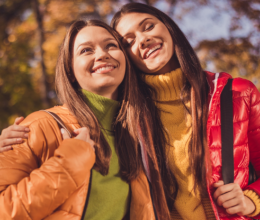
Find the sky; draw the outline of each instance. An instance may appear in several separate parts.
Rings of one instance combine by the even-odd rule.
[[[172,14],[173,14],[172,18],[178,25],[188,38],[192,46],[196,46],[198,42],[205,39],[209,40],[213,40],[221,38],[229,39],[230,33],[229,29],[231,24],[231,19],[234,12],[231,8],[227,3],[227,0],[218,0],[217,4],[207,5],[195,7],[187,13],[183,14],[183,10],[188,10],[192,7],[194,3],[181,4],[177,4]],[[253,27],[252,23],[245,17],[240,17],[239,21],[241,25],[241,29],[237,30],[232,33],[232,37],[240,37],[247,36]],[[156,3],[155,7],[165,12],[167,12],[169,5],[165,0],[161,0]],[[260,4],[255,6],[255,7],[259,7]]]

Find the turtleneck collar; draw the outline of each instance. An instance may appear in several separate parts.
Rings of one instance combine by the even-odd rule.
[[[83,94],[86,98],[86,102],[97,118],[103,128],[108,131],[113,131],[113,124],[116,117],[116,114],[119,107],[119,102],[93,93],[86,90],[82,89]]]
[[[172,71],[171,72],[159,75],[145,75],[145,82],[157,91],[157,100],[160,101],[171,101],[175,100],[180,99],[180,95],[183,84],[182,74],[181,67],[177,69]]]

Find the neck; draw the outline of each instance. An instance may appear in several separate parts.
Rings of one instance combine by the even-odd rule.
[[[90,91],[86,89],[85,90],[93,93],[104,97],[110,99],[117,101],[118,95],[118,89],[111,91],[103,89],[98,91]]]
[[[180,68],[177,69],[169,72],[170,73],[165,73],[161,75],[145,75],[145,82],[150,86],[156,91],[156,95],[155,99],[159,101],[168,101],[179,100],[180,98],[181,90],[183,87],[183,77],[182,72]]]
[[[87,104],[97,118],[99,122],[104,129],[112,131],[113,123],[115,119],[119,105],[120,107],[119,102],[103,96],[90,92],[86,90],[82,89],[81,91],[86,98],[85,100]]]
[[[168,73],[177,69],[180,68],[180,65],[176,56],[174,55],[173,55],[169,62],[162,68],[154,73],[153,75],[162,75],[166,73]]]
[[[109,99],[115,100],[116,101],[118,97],[118,90],[116,89],[115,91],[111,93],[111,92],[109,93],[97,94],[100,95]]]

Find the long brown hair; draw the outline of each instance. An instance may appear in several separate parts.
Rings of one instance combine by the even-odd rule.
[[[111,22],[111,25],[115,30],[121,18],[126,14],[135,12],[136,13],[144,13],[152,15],[159,19],[166,26],[170,33],[175,46],[175,52],[174,56],[176,56],[183,73],[184,82],[184,86],[182,89],[181,96],[184,106],[187,100],[191,100],[191,105],[190,109],[186,107],[187,111],[192,117],[192,134],[189,146],[189,156],[191,171],[194,176],[195,181],[194,186],[194,191],[199,190],[200,193],[205,194],[206,184],[206,155],[208,155],[206,129],[208,106],[207,99],[209,87],[206,80],[206,76],[202,69],[198,58],[182,31],[180,29],[172,19],[164,13],[157,9],[151,6],[139,3],[130,3],[123,6],[114,16]],[[168,179],[164,176],[168,172],[164,172],[164,174],[162,172],[162,179]],[[175,195],[171,195],[168,199],[172,200]],[[166,183],[168,193],[170,185]]]
[[[161,122],[159,118],[159,113],[152,99],[152,95],[142,82],[135,73],[123,47],[121,43],[119,34],[102,21],[94,20],[79,20],[71,25],[66,35],[63,43],[61,47],[56,70],[56,88],[61,102],[67,105],[68,109],[74,114],[81,126],[89,127],[91,137],[95,142],[96,163],[93,167],[103,175],[108,174],[109,163],[111,155],[111,150],[100,129],[100,125],[96,117],[86,103],[78,83],[75,78],[72,67],[73,47],[75,37],[81,29],[87,26],[97,26],[106,29],[117,41],[126,58],[126,70],[124,80],[118,88],[120,107],[115,122],[115,147],[119,158],[120,170],[120,174],[123,179],[128,182],[137,178],[141,170],[143,170],[139,140],[142,139],[146,145],[146,149],[150,156],[148,162],[150,165],[150,173],[152,178],[156,178],[156,184],[153,185],[152,189],[155,205],[159,213],[163,213],[161,216],[168,215],[167,207],[164,192],[162,189],[162,183],[156,157],[156,153],[153,151],[154,145],[159,146],[163,145],[163,130]],[[158,134],[152,129],[156,127]],[[160,219],[168,219],[163,217]],[[152,137],[158,135],[153,139]]]

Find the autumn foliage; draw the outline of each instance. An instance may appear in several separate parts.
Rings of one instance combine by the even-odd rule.
[[[59,103],[56,96],[54,85],[54,76],[56,61],[58,56],[59,48],[69,25],[75,20],[79,18],[94,19],[100,19],[106,22],[109,22],[114,12],[124,3],[134,1],[109,0],[2,0],[0,3],[0,130],[13,122],[16,116],[25,116],[34,111],[54,105]],[[231,73],[234,77],[243,77],[252,80],[260,90],[260,37],[259,33],[260,27],[260,5],[258,0],[223,0],[232,11],[232,16],[230,26],[230,36],[227,38],[213,39],[201,39],[195,46],[197,53],[205,70],[212,66],[214,71],[223,71]],[[206,0],[166,0],[162,1],[150,0],[140,2],[157,6],[162,2],[168,5],[164,12],[172,16],[180,8],[189,5],[189,10],[183,11],[183,15],[206,5],[217,8],[218,1]],[[242,28],[241,17],[246,18],[250,23],[252,27],[246,36],[237,36],[233,33]]]

